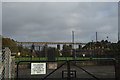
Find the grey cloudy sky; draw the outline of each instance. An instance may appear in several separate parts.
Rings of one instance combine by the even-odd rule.
[[[30,2],[21,2],[17,3],[13,2],[9,3],[10,2],[4,2],[2,5],[2,35],[5,37],[9,37],[15,39],[13,40],[22,41],[53,41],[51,42],[60,41],[72,42],[71,41],[72,30],[75,31],[75,42],[87,42],[93,40],[95,41],[95,32],[98,32],[98,40],[106,39],[107,36],[109,36],[109,40],[113,42],[116,42],[117,40],[118,28],[118,7],[117,2],[60,2],[40,2],[38,3],[34,2],[28,3]]]
[[[2,3],[0,1],[0,35],[2,35]]]

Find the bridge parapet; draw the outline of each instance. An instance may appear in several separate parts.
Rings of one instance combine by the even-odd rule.
[[[48,45],[53,44],[64,44],[62,45],[66,44],[70,44],[81,45],[86,45],[86,43],[82,43],[76,42],[75,43],[71,42],[17,42],[18,45],[23,44],[50,44]]]

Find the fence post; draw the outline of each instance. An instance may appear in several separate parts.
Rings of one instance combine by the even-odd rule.
[[[2,61],[1,65],[2,63],[1,76],[2,74],[1,79],[7,80],[5,79],[9,80],[11,77],[11,67],[12,69],[11,64],[12,60],[11,59],[11,52],[9,48],[7,46],[2,52]]]
[[[19,79],[18,75],[19,76],[18,72],[19,74],[18,70],[19,72],[19,66],[20,62],[17,62],[17,68],[16,73],[17,71],[16,76],[17,80]]]
[[[6,78],[10,79],[11,77],[11,53],[10,49],[6,47],[5,50],[5,51],[4,55],[5,53],[4,60],[5,72],[5,80]]]
[[[120,59],[119,58],[115,60],[115,80],[120,80]]]
[[[70,73],[70,61],[67,61],[67,80],[70,80],[70,76],[71,78]]]

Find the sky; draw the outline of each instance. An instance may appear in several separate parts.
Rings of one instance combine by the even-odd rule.
[[[119,37],[118,39],[119,39],[120,42],[120,3],[119,1],[118,8],[118,31],[119,35],[118,33]]]
[[[51,42],[71,42],[72,40],[72,31],[74,31],[75,41],[76,42],[84,42],[95,41],[95,34],[97,31],[98,35],[98,41],[105,40],[107,39],[107,35],[108,36],[108,40],[112,42],[116,42],[118,39],[118,3],[116,2],[17,2],[19,3],[13,2],[3,2],[2,5],[2,33],[3,37],[8,37],[13,39],[17,41],[31,41],[38,42],[36,41],[42,42],[46,42],[44,41]]]
[[[2,3],[0,1],[0,35],[2,35]]]

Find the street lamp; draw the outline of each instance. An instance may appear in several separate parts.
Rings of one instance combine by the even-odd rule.
[[[76,59],[76,53],[74,49],[74,31],[72,31],[72,37],[73,49],[72,53],[73,51],[73,58]]]

